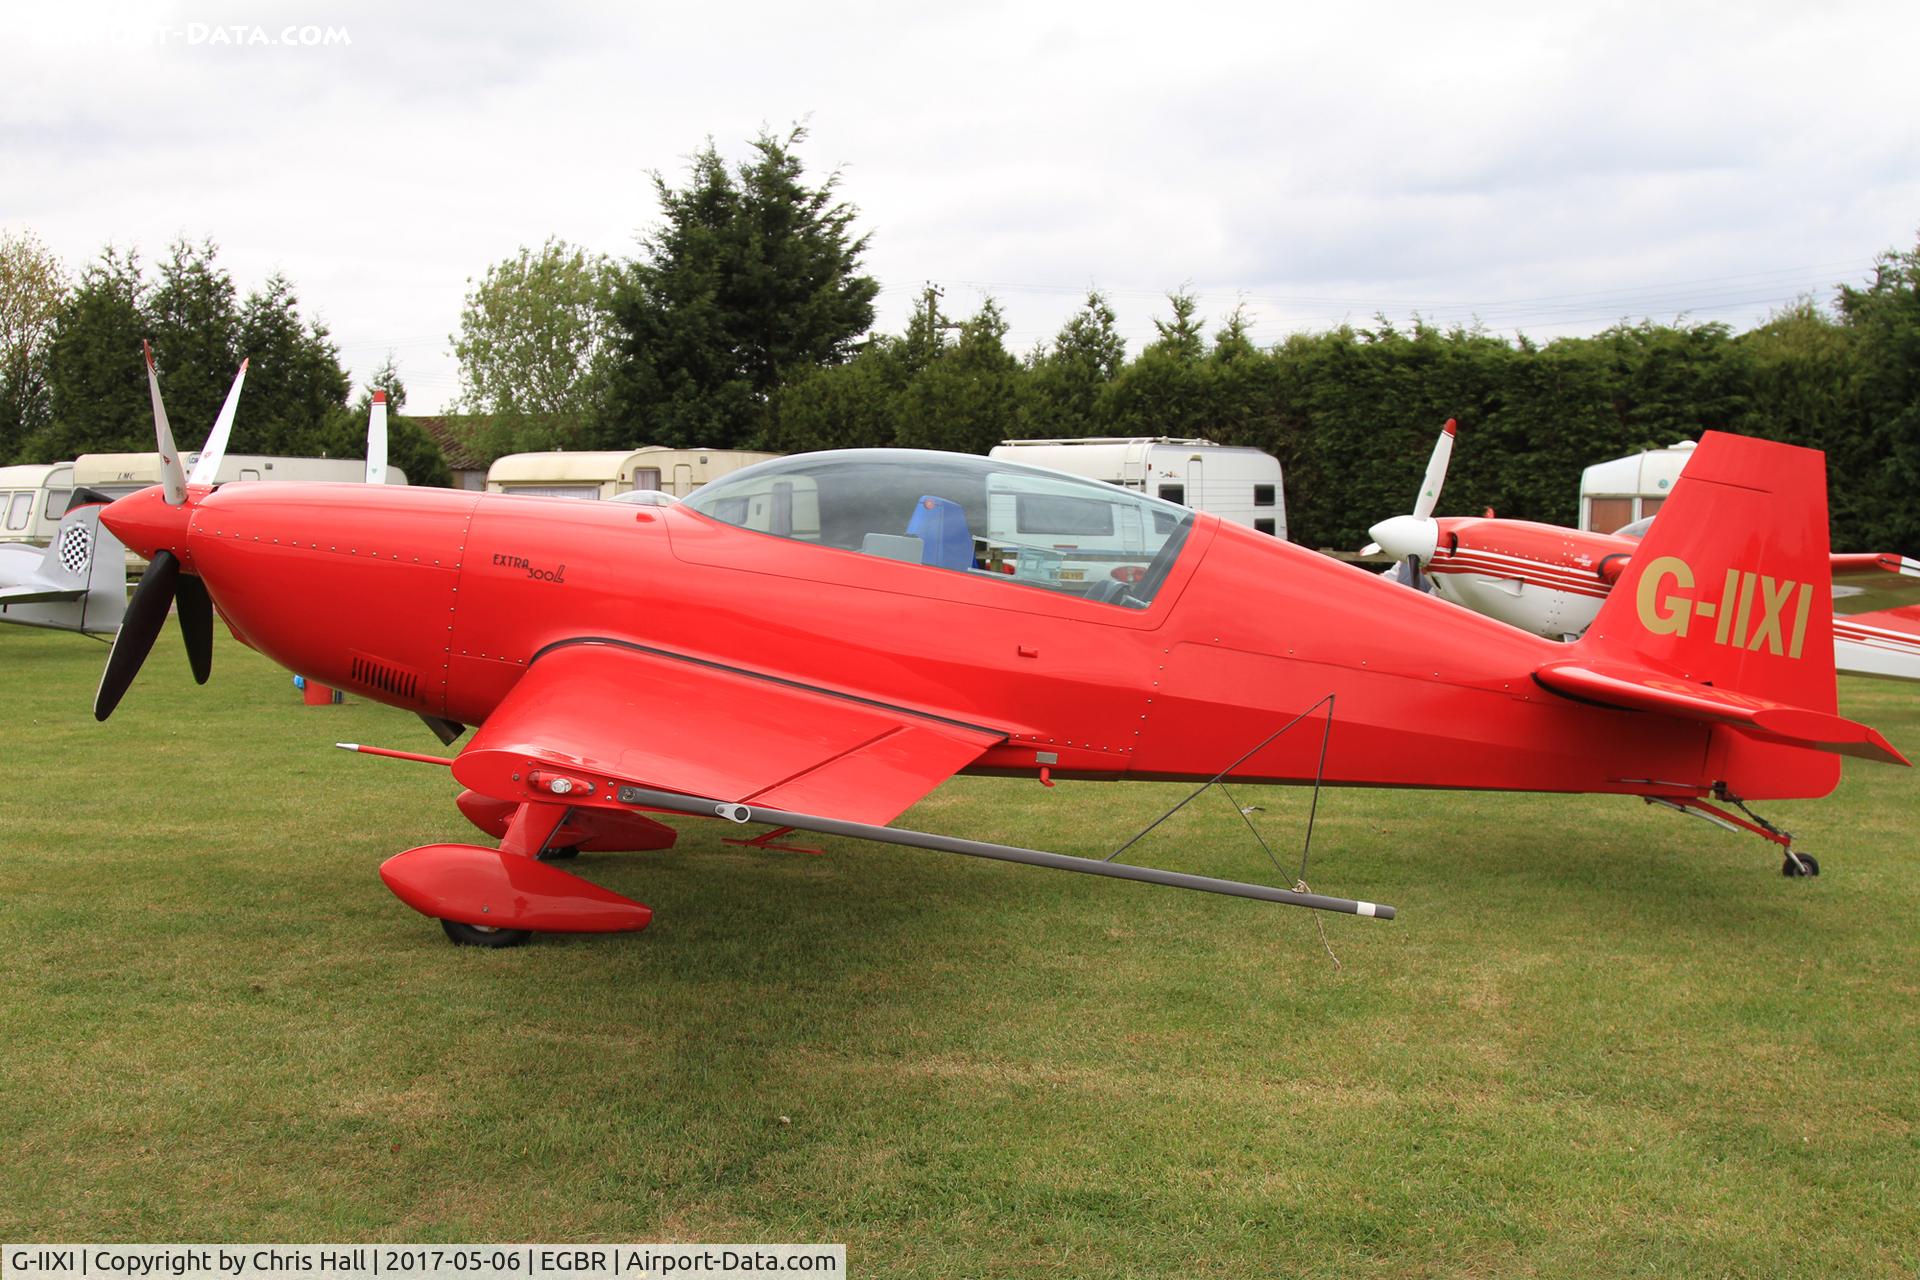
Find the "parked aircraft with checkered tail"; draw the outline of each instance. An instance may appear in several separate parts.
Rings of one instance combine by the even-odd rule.
[[[112,636],[120,627],[127,603],[125,549],[110,531],[101,527],[100,518],[106,498],[77,490],[52,542],[45,548],[23,544],[0,544],[0,623]]]

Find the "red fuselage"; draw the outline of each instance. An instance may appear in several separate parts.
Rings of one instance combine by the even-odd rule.
[[[1824,795],[1839,778],[1836,758],[1737,741],[1726,727],[1580,703],[1543,689],[1530,674],[1566,649],[1275,539],[1201,514],[1151,607],[1130,610],[982,575],[902,562],[735,528],[689,510],[378,486],[267,484],[226,486],[183,508],[125,498],[109,522],[136,551],[173,546],[241,640],[289,668],[399,708],[471,724],[483,722],[543,649],[595,637],[993,728],[1009,735],[975,764],[974,771],[1118,778],[1210,778],[1324,695],[1336,696],[1325,778],[1337,784],[1698,795],[1724,780],[1748,797]],[[1242,779],[1312,780],[1322,745],[1317,718],[1272,743],[1234,773]],[[640,722],[635,737],[672,738],[673,723]]]

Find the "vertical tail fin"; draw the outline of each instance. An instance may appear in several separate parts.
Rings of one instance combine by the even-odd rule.
[[[1824,455],[1815,450],[1709,431],[1576,651],[1591,660],[1625,660],[1716,689],[1825,712],[1836,708]]]
[[[125,547],[100,524],[100,505],[72,506],[62,519],[54,539],[34,563],[30,548],[8,556],[10,564],[29,571],[17,580],[8,582],[0,601],[0,621],[52,629],[110,634],[119,628],[127,603]]]
[[[1806,748],[1905,764],[1905,759],[1877,731],[1834,714],[1837,705],[1824,458],[1818,451],[1709,431],[1584,637],[1534,674],[1537,682],[1557,692],[1604,704],[1729,725],[1741,734],[1720,744],[1727,778],[1741,780],[1749,794],[1823,794],[1809,789],[1837,781],[1837,763],[1808,757]]]
[[[87,572],[88,592],[82,603],[83,609],[81,629],[98,634],[110,634],[117,631],[124,617],[128,601],[127,578],[127,549],[113,533],[100,523],[100,514],[104,507],[95,505],[76,509],[68,518],[81,518],[90,527],[92,535],[91,555]]]

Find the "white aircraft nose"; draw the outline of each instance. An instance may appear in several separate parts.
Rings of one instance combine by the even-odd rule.
[[[1436,522],[1431,519],[1408,515],[1390,517],[1369,528],[1369,536],[1382,551],[1398,561],[1415,556],[1423,566],[1432,558],[1437,546],[1438,530]]]

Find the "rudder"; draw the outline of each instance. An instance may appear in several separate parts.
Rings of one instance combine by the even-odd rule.
[[[1586,635],[1573,648],[1587,662],[1630,662],[1722,691],[1830,714],[1837,706],[1824,454],[1816,450],[1718,432],[1707,432]]]

